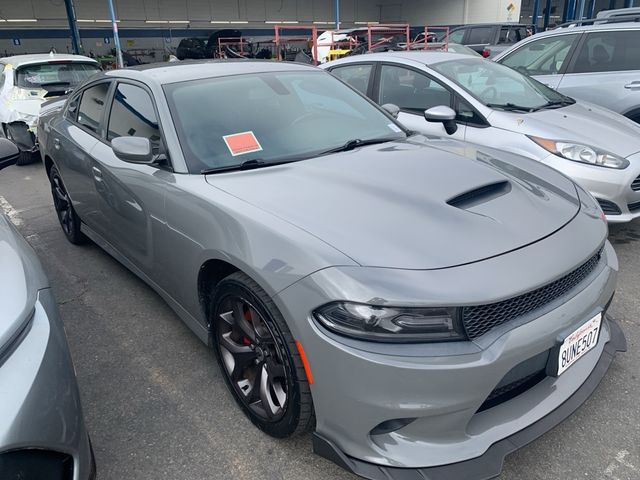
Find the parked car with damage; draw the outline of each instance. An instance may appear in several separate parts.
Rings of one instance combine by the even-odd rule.
[[[45,54],[22,55],[0,58],[0,134],[15,142],[21,151],[18,165],[26,164],[34,160],[37,150],[35,129],[41,104],[51,98],[65,94],[86,79],[100,71],[100,66],[96,60],[83,56],[51,53]]]
[[[534,78],[563,94],[607,108],[625,116],[640,124],[640,26],[637,21],[640,15],[636,15],[633,20],[626,17],[616,17],[579,21],[574,24],[539,33],[515,45],[495,58],[496,62],[508,66]]]
[[[321,66],[380,104],[393,104],[400,108],[398,118],[407,128],[427,134],[450,136],[456,139],[502,149],[540,161],[562,172],[582,185],[597,199],[610,222],[627,222],[640,216],[640,125],[612,111],[566,96],[514,70],[484,59],[443,52],[395,52],[341,60]],[[431,123],[425,122],[425,114]]]
[[[46,276],[34,251],[20,234],[6,215],[0,213],[0,349],[0,477],[4,480],[38,479],[91,480],[95,478],[95,465],[91,446],[84,421],[75,373],[57,304]],[[0,138],[0,170],[17,162],[19,155],[18,148],[9,140]]]
[[[275,437],[288,437],[314,428],[314,451],[369,479],[411,478],[486,478],[499,473],[505,455],[542,434],[575,410],[592,392],[625,342],[621,329],[606,314],[616,286],[618,266],[603,213],[593,198],[568,178],[537,161],[497,150],[410,133],[386,112],[326,72],[310,66],[281,62],[211,62],[161,64],[106,72],[74,91],[63,108],[40,120],[45,167],[54,189],[54,202],[65,235],[74,244],[90,238],[154,288],[197,335],[214,349],[223,377],[240,408],[258,428]]]

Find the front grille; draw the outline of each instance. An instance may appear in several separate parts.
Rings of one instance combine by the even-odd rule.
[[[496,303],[468,307],[464,307],[462,313],[464,326],[470,339],[474,339],[483,335],[498,326],[532,312],[542,308],[553,301],[563,296],[576,287],[594,270],[602,255],[602,248],[596,254],[575,270],[561,278],[547,285],[522,295]]]
[[[480,407],[477,412],[480,412],[489,409],[512,399],[536,385],[541,381],[547,377],[544,369],[526,376],[511,383],[495,389]]]
[[[610,201],[601,199],[597,199],[598,202],[601,208],[606,215],[621,215],[621,211],[619,207],[614,203]]]
[[[636,202],[635,202],[628,204],[628,208],[630,212],[634,212],[638,210],[640,210],[640,201]]]
[[[640,191],[640,176],[639,176],[632,182],[631,186],[631,189],[635,191]]]
[[[536,385],[547,377],[546,372],[546,367],[550,354],[550,350],[546,350],[537,355],[522,362],[511,369],[491,392],[480,407],[477,412],[483,411],[503,403],[516,397]]]

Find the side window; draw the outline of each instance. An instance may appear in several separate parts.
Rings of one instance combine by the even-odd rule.
[[[77,95],[71,98],[68,103],[64,116],[68,119],[72,121],[76,121],[77,114],[78,110],[78,106],[80,101],[81,95]]]
[[[109,117],[107,136],[107,141],[122,136],[135,136],[148,138],[154,147],[158,148],[161,137],[158,122],[151,96],[142,88],[131,84],[121,83],[116,88]]]
[[[557,74],[561,69],[572,46],[580,35],[563,35],[544,38],[530,42],[518,49],[500,62],[505,65],[515,69],[525,74],[532,75],[546,75]]]
[[[418,113],[435,106],[444,105],[451,106],[451,94],[444,86],[424,74],[403,67],[388,65],[383,65],[381,71],[379,99],[378,103],[382,105],[388,103],[394,104],[404,110]]]
[[[4,71],[5,67],[3,64],[0,64],[0,91],[2,90],[4,85],[5,75]]]
[[[96,85],[87,89],[83,92],[79,107],[77,119],[77,123],[95,133],[99,133],[105,101],[109,88],[110,84],[105,82]]]
[[[518,42],[526,37],[526,28],[522,27],[502,26],[500,30],[500,34],[498,42],[500,44],[513,44]]]
[[[449,34],[448,41],[450,43],[456,43],[461,44],[463,40],[466,29],[460,29],[458,30],[453,31]]]
[[[470,32],[465,42],[467,44],[472,45],[489,44],[492,42],[493,34],[493,27],[474,27],[470,29]]]
[[[617,71],[640,70],[640,29],[630,31],[614,31],[589,33],[582,44],[570,73]]]
[[[371,64],[365,65],[351,65],[335,68],[331,70],[331,73],[341,80],[365,95],[366,95],[373,66]]]
[[[486,123],[480,115],[471,104],[470,104],[464,99],[458,96],[456,99],[456,121],[462,123],[473,126],[486,126]]]

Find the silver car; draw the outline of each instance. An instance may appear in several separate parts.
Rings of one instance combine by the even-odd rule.
[[[566,177],[539,162],[488,148],[461,147],[459,142],[410,134],[384,111],[330,75],[309,65],[267,62],[198,62],[164,64],[107,72],[78,89],[59,110],[42,117],[38,133],[60,223],[71,243],[91,238],[155,289],[204,343],[211,344],[235,401],[257,427],[271,435],[284,438],[313,428],[316,452],[367,478],[486,478],[499,473],[504,456],[560,422],[588,397],[625,341],[620,328],[605,314],[615,289],[618,266],[601,209],[589,194]]]
[[[617,18],[612,18],[613,23],[606,23],[607,19],[599,20],[594,24],[570,26],[539,33],[518,43],[495,58],[495,61],[511,67],[531,76],[564,94],[602,106],[612,110],[640,123],[640,25],[635,21],[626,23]]]
[[[58,308],[49,283],[34,252],[5,215],[0,212],[0,478],[5,480],[40,479],[87,480],[95,478],[95,467],[92,450],[83,418],[76,378]],[[16,163],[18,156],[18,148],[6,139],[0,139],[0,169]]]
[[[442,52],[392,52],[343,59],[321,66],[380,104],[393,104],[400,107],[398,118],[406,127],[425,134],[448,135],[456,139],[502,149],[540,161],[559,170],[585,187],[599,202],[610,222],[626,222],[640,216],[640,125],[614,112],[563,95],[509,68],[483,59]],[[425,122],[426,109],[431,122]]]

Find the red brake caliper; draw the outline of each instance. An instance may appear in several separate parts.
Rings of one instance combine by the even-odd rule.
[[[252,317],[250,312],[248,308],[244,313],[244,318],[247,322],[251,324],[252,322]],[[242,337],[242,341],[244,345],[249,345],[252,343],[251,339],[247,336],[246,335]]]

